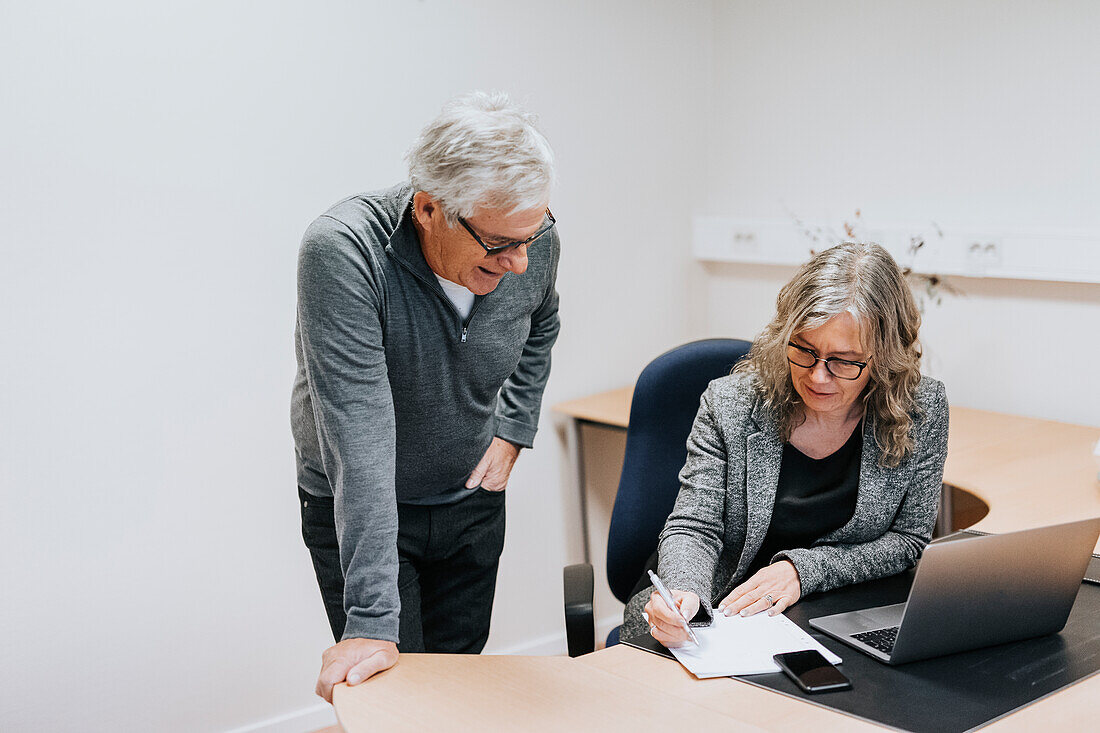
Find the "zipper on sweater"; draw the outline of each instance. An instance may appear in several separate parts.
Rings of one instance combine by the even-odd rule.
[[[483,301],[485,296],[478,296],[482,299],[475,301],[469,315],[463,324],[461,335],[461,343],[466,343],[469,329],[469,325],[473,317]],[[451,304],[454,307],[449,298],[446,298],[447,302]]]
[[[461,317],[461,315],[452,301],[446,296],[438,282],[430,280],[422,276],[410,266],[399,256],[394,258],[416,278],[428,285],[429,289],[436,293],[455,314]],[[469,315],[462,324],[460,338],[460,343],[466,343],[469,329],[469,325],[485,296],[475,296],[483,298],[480,300],[476,300]]]

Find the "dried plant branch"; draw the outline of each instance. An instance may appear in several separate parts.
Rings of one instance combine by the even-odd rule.
[[[941,275],[918,271],[915,267],[916,261],[921,252],[931,248],[923,234],[911,236],[906,252],[908,263],[902,267],[902,273],[910,284],[919,309],[923,314],[929,302],[940,306],[945,295],[956,296],[964,295],[963,291]],[[788,212],[800,233],[815,243],[828,247],[844,241],[862,241],[866,239],[862,234],[862,214],[860,209],[855,209],[853,221],[844,221],[842,226],[845,236],[840,238],[833,230],[808,225],[794,213]],[[930,222],[936,239],[944,239],[943,229],[935,222]],[[810,251],[811,256],[816,254],[816,248],[812,247]]]

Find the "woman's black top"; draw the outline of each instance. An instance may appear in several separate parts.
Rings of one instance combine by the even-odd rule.
[[[859,481],[862,446],[863,423],[861,422],[844,445],[832,454],[821,459],[810,458],[789,443],[784,446],[776,497],[769,529],[746,578],[767,565],[776,553],[785,550],[809,547],[814,541],[846,524],[854,514]]]

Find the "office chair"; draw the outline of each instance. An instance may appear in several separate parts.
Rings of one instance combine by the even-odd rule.
[[[643,571],[646,562],[656,549],[658,537],[671,510],[680,487],[678,476],[686,458],[686,441],[698,410],[700,398],[710,381],[728,375],[736,363],[748,353],[750,342],[732,339],[706,339],[679,346],[654,359],[639,376],[632,398],[623,466],[611,518],[607,551],[607,577],[612,594],[625,604]],[[593,571],[591,564],[583,563],[565,567],[564,572],[566,629],[569,656],[577,656],[594,650]],[[607,647],[618,643],[619,626],[608,635]]]

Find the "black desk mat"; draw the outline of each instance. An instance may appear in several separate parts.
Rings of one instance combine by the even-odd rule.
[[[843,659],[840,669],[852,682],[852,690],[808,695],[781,673],[737,677],[742,681],[876,723],[905,731],[949,733],[973,730],[1100,671],[1100,586],[1083,583],[1064,630],[1057,634],[896,666],[885,665],[808,627],[809,618],[906,601],[914,572],[903,574],[808,597],[788,610],[786,616]],[[623,642],[667,657],[672,655],[647,635]]]

